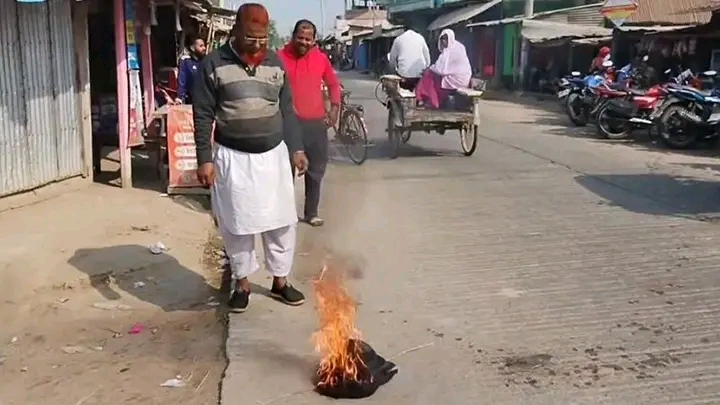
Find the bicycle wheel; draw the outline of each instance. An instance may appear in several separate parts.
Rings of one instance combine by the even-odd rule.
[[[366,126],[362,117],[357,111],[351,110],[347,110],[343,112],[339,128],[341,132],[340,137],[347,151],[349,157],[355,164],[360,165],[367,159],[367,151],[368,143]]]

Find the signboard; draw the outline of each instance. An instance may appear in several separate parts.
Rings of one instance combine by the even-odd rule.
[[[134,0],[125,0],[124,19],[125,17],[126,51],[127,58],[129,90],[129,136],[128,145],[132,147],[144,144],[141,128],[144,128],[143,112],[142,108],[141,93],[140,87],[139,68],[138,46],[136,38],[136,20],[137,18]]]
[[[192,108],[187,105],[181,105],[168,107],[167,124],[167,148],[169,168],[168,189],[179,188],[195,188],[202,187],[198,180],[196,175],[197,165]]]
[[[136,19],[137,19],[134,0],[125,0],[125,22],[126,42],[127,62],[129,70],[139,70],[138,46],[136,38]]]
[[[616,27],[620,28],[630,16],[637,11],[638,7],[637,0],[606,0],[603,6],[600,10],[601,14],[613,23]]]

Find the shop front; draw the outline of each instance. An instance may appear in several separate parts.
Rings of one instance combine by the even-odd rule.
[[[25,2],[7,1],[0,2],[0,197],[20,193],[76,176],[89,175],[89,169],[84,163],[83,128],[80,107],[83,89],[81,81],[76,78],[77,67],[75,30],[73,24],[73,9],[75,1],[67,0],[48,0],[29,3]]]

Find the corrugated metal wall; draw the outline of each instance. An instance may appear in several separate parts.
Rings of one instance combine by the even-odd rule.
[[[49,0],[48,2],[19,4],[13,1],[3,1],[0,6],[0,98],[0,196],[34,188],[50,182],[82,173],[82,144],[79,128],[75,76],[75,63],[72,33],[71,5],[69,0]]]
[[[600,7],[584,7],[580,8],[574,8],[567,11],[562,11],[535,18],[538,20],[576,25],[593,26],[603,26],[604,18],[600,11]]]
[[[568,14],[568,23],[577,25],[594,26],[603,26],[604,22],[604,16],[600,12],[599,8],[587,8],[576,10]]]

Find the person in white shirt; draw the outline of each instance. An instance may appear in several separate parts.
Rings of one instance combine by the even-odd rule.
[[[390,66],[398,75],[405,79],[401,86],[412,91],[422,76],[423,72],[431,65],[431,59],[428,46],[423,36],[409,28],[408,30],[396,38],[393,42],[388,58]]]

